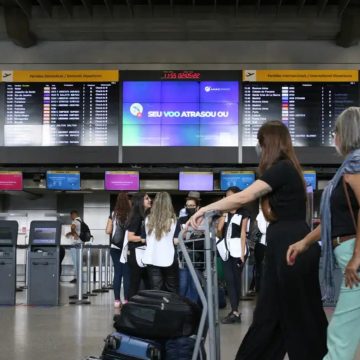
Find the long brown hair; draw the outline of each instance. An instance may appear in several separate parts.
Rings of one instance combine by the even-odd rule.
[[[290,134],[287,127],[280,121],[269,121],[262,125],[258,132],[258,140],[262,150],[260,160],[258,171],[260,176],[269,168],[279,160],[286,160],[290,161],[298,173],[303,182],[304,194],[306,194],[306,187],[305,182],[300,164],[296,156],[292,143]],[[271,210],[269,200],[269,196],[266,196],[261,199],[261,204],[264,215],[268,221],[272,221],[276,220],[276,215]]]
[[[116,203],[114,209],[114,215],[117,220],[122,224],[126,223],[128,219],[131,208],[131,207],[128,195],[126,192],[120,192],[117,197]]]
[[[150,234],[154,231],[157,240],[161,240],[162,236],[169,232],[173,223],[176,222],[176,214],[175,214],[170,195],[166,192],[159,192],[156,196],[150,213],[148,217],[148,222],[147,226]]]

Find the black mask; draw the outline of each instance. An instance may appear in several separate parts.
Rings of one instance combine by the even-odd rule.
[[[188,216],[191,216],[195,214],[196,210],[196,208],[186,208],[186,212]]]

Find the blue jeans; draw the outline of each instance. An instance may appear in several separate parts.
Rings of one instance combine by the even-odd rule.
[[[338,301],[332,318],[329,324],[327,342],[328,352],[324,359],[325,360],[351,360],[355,359],[358,346],[360,343],[360,333],[359,329],[360,319],[360,287],[355,286],[351,289],[345,286],[345,281],[343,280]],[[351,239],[341,244],[335,248],[334,253],[339,266],[343,273],[347,264],[353,255],[355,239]]]
[[[124,291],[124,297],[127,301],[129,297],[129,271],[127,262],[124,264],[120,262],[121,250],[119,249],[111,248],[110,253],[112,260],[114,268],[113,288],[115,300],[120,300],[121,283],[123,279]]]

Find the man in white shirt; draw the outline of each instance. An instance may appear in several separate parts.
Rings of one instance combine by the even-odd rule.
[[[65,235],[67,236],[65,237],[70,237],[72,240],[72,245],[75,245],[81,243],[81,241],[79,237],[80,236],[81,228],[81,222],[82,222],[81,218],[80,218],[77,210],[72,210],[70,214],[72,222],[71,227],[71,231]],[[75,278],[74,279],[69,282],[71,283],[76,283],[77,279],[76,278],[78,271],[77,251],[78,250],[74,247],[70,249],[71,255],[73,261],[75,274]]]

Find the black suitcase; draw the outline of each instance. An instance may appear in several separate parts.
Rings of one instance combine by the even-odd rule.
[[[155,339],[167,339],[176,337],[189,336],[196,333],[201,314],[200,309],[197,305],[186,299],[176,294],[163,291],[151,290],[144,290],[131,298],[129,302],[122,307],[121,314],[114,319],[114,326],[117,331],[142,338]]]

